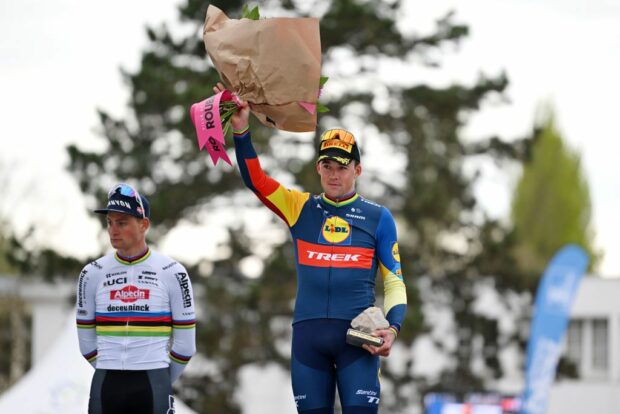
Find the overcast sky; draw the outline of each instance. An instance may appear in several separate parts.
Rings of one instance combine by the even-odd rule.
[[[12,220],[19,231],[33,224],[39,231],[39,239],[81,258],[97,253],[97,223],[87,212],[75,182],[64,170],[67,160],[64,147],[70,142],[95,149],[96,107],[102,108],[117,116],[124,115],[128,92],[122,83],[118,68],[136,69],[141,49],[147,44],[144,25],[176,21],[178,1],[159,0],[103,1],[56,0],[52,2],[29,0],[0,0],[0,131],[0,186],[4,186],[0,206],[0,217]],[[620,145],[617,103],[620,87],[620,0],[508,0],[501,2],[486,0],[455,1],[441,0],[432,2],[406,1],[408,20],[403,30],[429,32],[435,19],[455,8],[457,20],[470,25],[471,35],[456,51],[446,51],[443,70],[397,74],[440,85],[455,81],[473,82],[481,72],[494,76],[504,69],[510,78],[509,104],[488,103],[471,120],[463,134],[472,138],[498,134],[507,138],[521,137],[532,129],[537,106],[548,101],[555,107],[559,130],[573,148],[581,153],[592,195],[596,244],[606,254],[599,273],[605,276],[620,276],[620,238],[616,235],[620,225],[620,164],[616,159]],[[516,175],[489,168],[485,179],[478,188],[478,193],[491,215],[506,217]]]

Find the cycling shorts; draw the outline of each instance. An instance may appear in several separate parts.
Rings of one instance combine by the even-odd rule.
[[[291,368],[293,390],[298,412],[306,414],[331,414],[333,411],[336,386],[339,394],[343,414],[377,414],[380,396],[379,365],[379,357],[371,355],[367,350],[346,343],[346,332],[350,325],[350,321],[335,319],[314,319],[294,323],[293,328]]]
[[[174,403],[169,368],[149,370],[118,370],[96,369],[92,380],[88,414],[174,414]]]

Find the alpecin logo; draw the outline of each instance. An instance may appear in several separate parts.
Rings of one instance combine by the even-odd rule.
[[[129,285],[119,290],[114,290],[110,291],[110,300],[119,300],[125,303],[130,303],[135,302],[138,300],[149,299],[150,290],[146,289],[141,289],[133,285]]]
[[[187,308],[192,306],[192,296],[189,289],[189,278],[187,273],[175,273],[175,277],[176,277],[180,287],[183,301],[183,308]]]

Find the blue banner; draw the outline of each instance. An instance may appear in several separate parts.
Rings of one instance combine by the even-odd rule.
[[[521,414],[544,414],[547,407],[550,389],[555,377],[558,362],[561,350],[561,342],[564,336],[570,316],[571,307],[581,279],[587,268],[589,260],[587,255],[583,249],[575,245],[567,245],[558,252],[552,259],[545,270],[539,285],[535,301],[533,317],[527,351],[525,386],[522,403]]]

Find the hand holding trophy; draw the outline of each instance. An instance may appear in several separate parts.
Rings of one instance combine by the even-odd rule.
[[[349,344],[360,347],[365,344],[376,346],[381,346],[384,341],[382,337],[372,336],[373,331],[388,329],[389,327],[389,323],[385,318],[380,308],[376,307],[369,307],[352,320],[351,324],[352,328],[348,329],[346,339]]]

